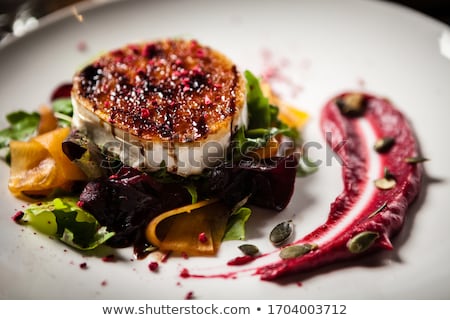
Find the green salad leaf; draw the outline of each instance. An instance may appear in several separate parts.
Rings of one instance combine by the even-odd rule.
[[[189,193],[192,199],[191,202],[193,204],[197,202],[198,201],[198,197],[197,188],[194,184],[191,183],[191,184],[184,185],[184,187]]]
[[[249,115],[249,120],[248,129],[267,128],[271,127],[272,113],[271,106],[270,106],[268,98],[263,95],[258,78],[249,71],[247,70],[243,73],[247,81],[247,103]]]
[[[53,101],[52,106],[52,108],[58,121],[59,126],[63,127],[72,125],[71,124],[73,113],[73,106],[70,98],[61,98]]]
[[[237,210],[231,214],[228,221],[225,234],[222,241],[233,240],[245,240],[246,235],[245,234],[245,225],[251,214],[252,210],[246,207],[242,207]]]
[[[1,158],[9,163],[9,145],[10,141],[15,140],[19,140],[23,141],[28,139],[35,134],[39,124],[40,119],[40,115],[36,112],[29,113],[24,111],[16,111],[6,115],[6,120],[8,121],[9,127],[6,128],[0,131],[0,142]]]
[[[114,232],[108,232],[105,227],[100,226],[98,222],[92,215],[80,208],[77,204],[77,198],[71,197],[57,198],[47,202],[35,204],[31,204],[25,209],[21,222],[30,225],[38,231],[50,236],[54,236],[72,247],[82,250],[88,250],[93,249],[102,244],[115,235]]]

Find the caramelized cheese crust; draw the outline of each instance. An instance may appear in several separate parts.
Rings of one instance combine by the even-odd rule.
[[[72,96],[80,106],[94,113],[102,120],[117,128],[148,141],[170,141],[182,143],[201,140],[225,127],[234,132],[233,120],[245,105],[245,81],[233,63],[222,54],[195,41],[169,39],[147,43],[129,45],[101,56],[76,74],[73,80]]]

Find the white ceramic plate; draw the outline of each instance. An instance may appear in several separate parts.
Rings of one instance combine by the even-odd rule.
[[[77,7],[84,17],[82,24],[67,10],[44,19],[37,30],[16,41],[11,41],[0,49],[0,103],[2,128],[5,124],[4,114],[17,109],[36,109],[40,104],[48,102],[50,92],[61,82],[69,81],[75,69],[95,54],[134,41],[172,36],[194,38],[225,53],[242,68],[261,74],[276,66],[281,75],[274,84],[287,100],[310,112],[311,118],[304,134],[307,141],[324,144],[318,128],[318,113],[327,99],[344,90],[361,89],[390,98],[411,119],[422,146],[423,154],[432,159],[426,166],[427,176],[421,196],[410,209],[406,225],[394,242],[395,250],[354,262],[336,265],[278,282],[265,282],[254,276],[247,275],[233,279],[183,279],[178,276],[182,268],[210,267],[223,266],[225,262],[239,254],[237,247],[241,242],[225,242],[217,258],[171,258],[161,265],[158,273],[149,272],[147,265],[154,257],[141,261],[132,260],[132,249],[118,250],[119,262],[107,263],[96,257],[71,250],[59,242],[12,223],[11,217],[23,204],[11,196],[7,190],[8,166],[0,163],[0,175],[3,186],[0,190],[0,297],[11,299],[183,299],[190,290],[200,299],[450,299],[450,241],[448,235],[450,215],[448,148],[447,128],[450,117],[450,60],[441,55],[439,41],[444,33],[450,32],[446,26],[411,10],[378,1],[347,0],[285,1],[205,1],[142,1],[138,0],[97,5],[86,4]],[[273,226],[286,218],[295,219],[297,235],[305,234],[326,219],[330,203],[341,190],[340,165],[334,160],[330,166],[323,165],[317,174],[298,181],[292,202],[287,209],[277,214],[257,209],[248,224],[248,241],[259,246],[263,252],[272,249],[267,236]],[[314,155],[325,160],[326,152],[324,148]],[[77,50],[81,41],[86,44],[86,51]],[[78,265],[87,262],[88,270],[82,270]]]

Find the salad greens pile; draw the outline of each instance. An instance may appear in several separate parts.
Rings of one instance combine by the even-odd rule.
[[[1,158],[9,163],[10,159],[9,144],[11,140],[18,140],[23,141],[27,140],[34,135],[38,127],[40,119],[39,113],[35,112],[30,113],[23,111],[17,111],[5,115],[9,125],[10,126],[0,131],[0,144]]]
[[[299,145],[301,141],[300,133],[296,128],[290,127],[278,119],[279,107],[269,104],[269,99],[263,93],[258,78],[254,76],[248,69],[244,74],[247,81],[247,101],[249,120],[247,128],[241,127],[236,133],[232,141],[232,150],[233,156],[239,160],[241,156],[246,154],[253,150],[265,147],[272,137],[279,135],[285,136],[291,139],[295,146]]]
[[[40,114],[37,112],[28,112],[21,110],[9,113],[5,116],[8,123],[8,127],[0,131],[0,158],[8,163],[10,162],[9,142],[13,140],[24,141],[27,140],[36,134],[40,121]],[[60,127],[66,127],[71,125],[71,123],[73,112],[73,107],[70,98],[60,98],[52,101],[52,108],[57,119]]]

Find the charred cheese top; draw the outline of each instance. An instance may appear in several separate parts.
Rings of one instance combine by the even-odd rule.
[[[245,105],[245,81],[233,62],[219,52],[192,40],[170,39],[146,43],[133,44],[104,54],[75,74],[73,81],[72,97],[80,107],[90,111],[106,122],[117,128],[148,141],[169,141],[181,143],[205,140],[210,135],[226,128],[232,132],[238,124],[233,122],[237,119]]]

